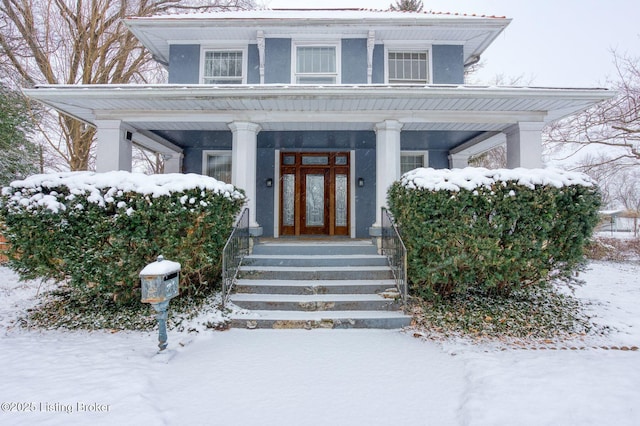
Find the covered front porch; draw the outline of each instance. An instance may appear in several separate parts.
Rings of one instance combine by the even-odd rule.
[[[402,175],[404,157],[411,157],[416,166],[439,168],[465,168],[470,156],[506,143],[508,167],[542,167],[541,132],[546,123],[580,110],[610,96],[609,92],[597,89],[545,89],[434,85],[430,86],[399,86],[377,85],[355,86],[177,86],[172,85],[128,86],[45,86],[24,91],[30,96],[97,128],[96,171],[130,170],[132,144],[138,144],[164,156],[166,173],[173,172],[210,174],[209,159],[226,157],[226,179],[246,192],[251,215],[250,226],[255,236],[306,235],[320,217],[311,207],[322,213],[324,233],[359,238],[378,234],[380,227],[380,210],[386,203],[386,189]],[[328,200],[319,207],[309,200]]]

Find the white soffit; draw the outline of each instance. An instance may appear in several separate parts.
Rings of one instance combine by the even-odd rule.
[[[470,16],[449,14],[409,13],[404,12],[327,10],[321,11],[303,10],[294,12],[277,11],[255,11],[228,13],[196,14],[124,19],[125,24],[153,55],[164,62],[169,62],[169,44],[214,44],[220,41],[242,41],[256,44],[256,31],[262,30],[266,38],[293,38],[313,35],[338,36],[345,38],[366,38],[370,30],[375,31],[376,42],[381,43],[389,41],[422,41],[428,44],[460,44],[464,46],[464,61],[472,56],[481,54],[512,21],[503,17]]]
[[[404,130],[475,130],[498,131],[518,121],[551,121],[587,108],[595,103],[612,97],[616,93],[602,89],[575,89],[509,88],[466,86],[308,86],[238,86],[228,87],[199,85],[189,86],[166,85],[78,86],[64,86],[56,85],[24,90],[25,94],[71,116],[91,124],[97,119],[119,119],[131,124],[146,123],[144,128],[156,130],[213,130],[226,129],[226,123],[233,121],[256,121],[265,129],[312,130],[324,123],[335,123],[333,127],[349,130],[370,128],[371,124],[386,119],[396,119],[405,124]]]

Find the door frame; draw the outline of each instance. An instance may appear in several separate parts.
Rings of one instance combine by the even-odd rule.
[[[356,154],[355,150],[319,150],[313,151],[309,150],[289,149],[274,149],[274,177],[273,192],[274,196],[273,211],[273,234],[274,238],[279,238],[284,236],[289,237],[289,235],[283,235],[281,227],[281,186],[280,182],[281,178],[281,153],[288,152],[298,154],[306,153],[313,154],[322,154],[320,153],[334,154],[338,152],[349,154],[349,168],[348,183],[349,187],[347,200],[348,204],[348,226],[347,237],[352,238],[356,238],[356,181],[355,166]]]

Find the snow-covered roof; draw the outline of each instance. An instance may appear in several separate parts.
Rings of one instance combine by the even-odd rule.
[[[155,16],[151,17],[131,17],[123,21],[133,33],[158,60],[168,63],[170,43],[212,45],[221,41],[227,42],[257,43],[257,32],[261,30],[265,38],[297,38],[322,37],[367,38],[370,31],[374,31],[376,44],[390,41],[422,41],[428,44],[459,44],[463,46],[464,60],[480,55],[512,21],[504,17],[470,14],[431,12],[405,12],[358,9],[263,9],[247,11],[228,11]]]
[[[372,19],[426,19],[439,19],[478,18],[507,19],[503,16],[458,13],[454,12],[424,11],[420,12],[383,10],[379,9],[353,8],[261,8],[263,9],[232,11],[196,12],[167,15],[158,15],[147,18],[143,17],[131,19],[147,20],[152,19],[203,19],[207,20],[216,19],[292,19],[319,20]]]

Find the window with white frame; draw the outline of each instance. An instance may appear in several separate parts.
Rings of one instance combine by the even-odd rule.
[[[428,152],[424,151],[402,151],[401,154],[401,174],[408,172],[417,168],[428,167]]]
[[[244,55],[242,50],[204,50],[203,84],[242,84],[244,79]]]
[[[407,84],[427,84],[429,81],[429,56],[428,51],[424,50],[420,51],[416,50],[410,50],[406,51],[400,50],[391,50],[387,52],[388,83],[393,84],[403,83]]]
[[[301,45],[295,47],[295,82],[299,84],[334,84],[338,82],[338,55],[336,46],[312,45]]]
[[[211,151],[207,150],[203,152],[203,169],[202,167],[203,174],[214,178],[222,182],[228,183],[232,183],[232,156],[231,151]]]

